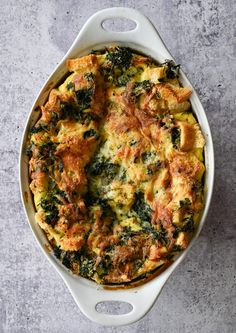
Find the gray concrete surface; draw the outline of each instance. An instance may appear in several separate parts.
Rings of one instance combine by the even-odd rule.
[[[235,218],[236,214],[235,193],[236,124],[235,93],[236,89],[235,38],[235,2],[231,0],[204,0],[115,1],[103,0],[91,1],[67,0],[53,1],[0,0],[0,55],[1,59],[0,94],[1,123],[0,132],[0,242],[1,246],[0,265],[0,332],[57,332],[61,333],[88,332],[124,332],[131,333],[152,332],[231,333],[236,332],[236,297],[235,274],[236,247]],[[119,328],[104,328],[93,323],[84,317],[75,304],[70,294],[60,278],[40,251],[31,233],[21,205],[18,181],[18,158],[21,136],[30,107],[40,88],[50,73],[68,49],[80,29],[89,16],[100,9],[115,5],[135,7],[148,16],[156,26],[175,58],[181,64],[199,93],[212,129],[216,156],[216,178],[214,195],[209,215],[200,237],[185,260],[173,274],[151,312],[140,321],[130,326]]]

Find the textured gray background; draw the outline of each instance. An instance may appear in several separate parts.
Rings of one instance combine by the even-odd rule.
[[[236,258],[235,207],[236,142],[235,101],[236,81],[235,50],[235,1],[229,0],[195,1],[191,0],[129,1],[80,1],[72,0],[48,1],[0,0],[0,54],[1,58],[0,95],[1,122],[0,133],[0,205],[1,209],[0,236],[1,251],[0,260],[0,332],[130,332],[180,332],[223,333],[236,332],[235,262]],[[40,251],[31,233],[21,205],[18,181],[18,156],[22,132],[31,104],[45,80],[68,49],[80,29],[89,16],[98,10],[115,5],[134,7],[140,10],[152,20],[174,56],[181,64],[199,93],[207,114],[212,129],[216,156],[216,178],[214,195],[209,216],[200,237],[184,261],[173,274],[151,312],[139,322],[127,327],[117,328],[105,328],[92,323],[82,315],[62,281]]]

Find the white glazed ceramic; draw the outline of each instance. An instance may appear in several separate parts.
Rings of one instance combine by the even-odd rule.
[[[198,229],[189,247],[175,260],[173,264],[157,277],[147,283],[135,288],[116,290],[107,290],[95,283],[86,279],[72,275],[46,248],[48,242],[40,227],[36,224],[34,216],[35,210],[29,188],[28,159],[25,152],[27,138],[29,129],[39,117],[39,112],[35,111],[38,105],[42,105],[46,102],[50,89],[55,87],[67,72],[65,64],[67,59],[85,55],[93,49],[99,49],[112,44],[118,44],[130,47],[151,56],[161,63],[168,59],[173,59],[162,40],[150,21],[142,14],[134,9],[118,7],[119,8],[110,8],[102,10],[90,17],[78,35],[70,49],[44,85],[35,102],[29,115],[22,142],[20,161],[20,179],[22,199],[31,228],[42,250],[51,263],[64,280],[80,309],[88,318],[99,324],[117,326],[130,324],[140,319],[150,310],[171,274],[184,258],[189,250],[194,241],[198,236],[206,218],[209,207],[213,189],[214,171],[214,156],[212,139],[210,130],[206,116],[197,94],[186,77],[181,70],[180,77],[183,86],[190,86],[193,90],[191,99],[192,107],[200,124],[206,140],[205,153],[206,172],[205,179],[205,206]],[[113,315],[96,312],[95,306],[100,302],[105,301],[124,301],[130,303],[133,308],[130,313],[119,315]],[[135,29],[127,32],[117,32],[107,31],[103,29],[102,24],[105,19],[116,18],[126,18],[132,20],[136,23]]]

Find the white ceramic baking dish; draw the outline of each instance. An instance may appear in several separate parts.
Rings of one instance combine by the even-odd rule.
[[[112,44],[117,44],[127,46],[151,56],[159,62],[163,62],[167,59],[173,59],[158,33],[155,29],[150,21],[142,14],[134,9],[118,7],[105,9],[98,12],[88,19],[69,50],[65,56],[49,78],[41,90],[33,105],[27,121],[22,141],[20,160],[20,179],[22,200],[29,223],[39,245],[50,262],[64,280],[80,309],[89,319],[103,325],[108,325],[117,326],[130,324],[142,318],[151,308],[171,274],[184,258],[189,250],[194,241],[198,236],[204,223],[209,207],[213,189],[214,171],[214,156],[212,139],[210,130],[205,113],[196,92],[182,71],[180,71],[180,80],[184,86],[190,86],[193,90],[191,99],[192,107],[200,124],[206,140],[205,153],[206,172],[205,177],[205,207],[201,217],[200,224],[190,245],[174,262],[174,263],[158,276],[150,281],[138,287],[129,289],[107,290],[95,283],[84,278],[72,275],[54,256],[48,249],[48,242],[44,234],[35,221],[35,209],[29,187],[28,162],[28,158],[26,155],[26,142],[29,128],[35,123],[39,116],[39,112],[35,111],[39,105],[43,105],[46,101],[50,90],[55,87],[67,72],[66,65],[66,59],[85,55],[93,49],[99,49]],[[133,306],[131,312],[120,315],[101,313],[97,312],[96,305],[100,302],[106,301],[121,301],[130,303]],[[136,26],[133,30],[124,32],[115,32],[105,30],[102,25],[105,20],[119,17],[129,19],[135,22]]]

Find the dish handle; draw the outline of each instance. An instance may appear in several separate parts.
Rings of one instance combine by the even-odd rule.
[[[67,54],[71,56],[76,56],[76,51],[80,48],[84,49],[91,48],[91,45],[95,45],[117,41],[125,43],[130,43],[138,44],[149,47],[153,45],[158,48],[158,51],[163,55],[170,58],[171,56],[166,47],[159,34],[147,17],[135,9],[123,7],[112,7],[114,8],[109,8],[99,11],[90,17],[82,28]],[[106,30],[103,26],[103,22],[110,19],[114,19],[116,18],[124,18],[132,21],[137,25],[134,29],[126,31],[114,31]]]
[[[81,278],[77,278],[65,276],[65,281],[75,301],[85,316],[97,323],[106,326],[121,326],[130,324],[135,322],[142,318],[151,308],[156,300],[168,278],[170,274],[165,274],[164,274],[153,280],[137,288],[116,290],[108,290],[94,284],[94,288],[91,288],[91,284],[87,286],[87,281]],[[102,312],[98,312],[97,305],[100,303],[105,303],[114,302],[129,303],[132,308],[130,312],[123,314],[111,314]]]

